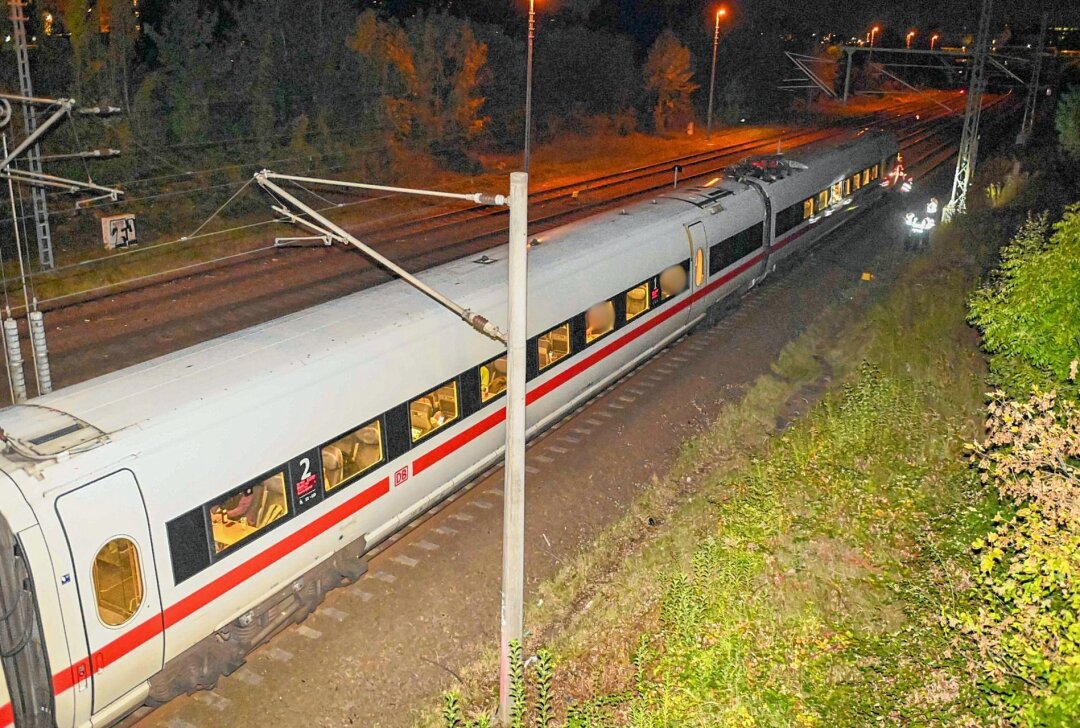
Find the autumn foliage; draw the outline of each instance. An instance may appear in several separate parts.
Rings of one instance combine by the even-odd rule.
[[[1048,237],[1046,217],[1031,218],[1003,253],[1001,267],[973,300],[972,319],[982,328],[995,379],[1013,391],[1026,386],[1027,397],[1000,390],[990,395],[985,439],[969,447],[971,458],[984,483],[997,489],[1004,507],[992,532],[971,544],[979,560],[970,606],[946,617],[948,624],[975,645],[980,660],[973,666],[983,690],[1005,720],[1023,725],[1075,725],[1080,719],[1080,406],[1077,402],[1077,288],[1080,263],[1075,244],[1080,238],[1080,208],[1073,206]]]

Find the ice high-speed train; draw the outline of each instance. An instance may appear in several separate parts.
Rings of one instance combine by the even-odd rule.
[[[499,459],[503,442],[505,352],[401,281],[394,281],[65,389],[0,411],[0,726],[106,726],[139,707],[207,686],[238,667],[251,649],[313,610],[328,590],[362,575],[366,550]],[[748,162],[709,186],[678,188],[651,200],[551,230],[531,242],[529,264],[528,420],[531,434],[546,427],[701,320],[709,307],[754,285],[783,261],[866,208],[882,194],[900,158],[894,137],[869,130],[844,141]],[[500,326],[506,326],[506,251],[504,246],[431,269],[421,278]]]

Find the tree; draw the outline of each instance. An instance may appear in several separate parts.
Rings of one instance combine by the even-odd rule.
[[[205,139],[211,124],[210,99],[221,64],[221,58],[214,44],[214,31],[218,22],[216,13],[205,13],[200,10],[198,0],[178,0],[170,5],[160,30],[148,27],[147,34],[156,45],[160,67],[146,77],[137,97],[145,106],[136,105],[136,116],[151,117],[164,113],[168,135],[173,141],[189,142]]]
[[[397,137],[454,165],[464,164],[466,148],[483,134],[486,122],[481,112],[485,100],[478,92],[481,74],[487,60],[487,46],[476,38],[469,22],[444,13],[421,14],[408,19],[404,26],[381,20],[369,12],[361,16],[352,46],[376,68],[383,84],[386,115]]]
[[[1059,142],[1064,151],[1074,157],[1080,158],[1080,86],[1073,86],[1060,97],[1055,118],[1055,123],[1059,136]]]
[[[690,52],[678,39],[670,29],[665,29],[660,35],[649,51],[643,71],[646,87],[656,98],[654,109],[654,119],[656,130],[661,133],[666,130],[670,122],[679,117],[689,117],[691,106],[691,95],[700,86],[692,81],[694,71]]]

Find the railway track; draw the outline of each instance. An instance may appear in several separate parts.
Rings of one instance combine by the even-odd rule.
[[[278,250],[204,273],[55,309],[47,315],[54,379],[60,387],[347,294],[389,279],[388,275],[348,249],[336,248]],[[405,267],[416,271],[489,248],[505,233],[505,216],[470,217],[467,207],[454,218],[441,209],[421,220],[408,221],[408,233],[396,226],[364,237]],[[595,213],[598,209],[645,197],[669,187],[672,159],[539,192],[532,200],[531,221],[533,234],[542,234],[546,228]],[[770,151],[777,136],[769,135],[754,142],[682,157],[690,184],[704,179],[750,153]],[[938,105],[908,106],[881,125],[903,128],[915,113],[922,117],[917,124],[899,132],[902,147],[909,150],[925,143],[953,121]],[[844,133],[842,129],[802,133],[800,138],[808,140]]]
[[[654,190],[662,189],[671,179],[674,165],[683,167],[683,180],[716,172],[740,156],[761,153],[777,145],[789,150],[813,141],[841,134],[855,126],[875,122],[887,127],[914,114],[923,113],[930,119],[943,114],[936,102],[927,102],[916,106],[900,103],[875,113],[853,118],[844,126],[824,130],[780,130],[749,141],[681,156],[587,179],[540,189],[530,195],[530,207],[536,209],[548,204],[573,200],[580,202],[580,196],[601,193],[599,200],[577,205],[582,209],[593,209],[598,204],[617,202],[634,194],[633,184],[640,184]],[[505,219],[507,211],[487,206],[457,206],[449,207],[430,207],[420,214],[407,217],[388,226],[383,219],[349,226],[350,232],[362,236],[373,236],[372,242],[384,243],[417,235],[429,234],[484,218]],[[275,254],[263,246],[257,248],[128,280],[37,301],[41,311],[52,311],[168,282],[180,278],[239,264],[250,258]],[[100,267],[114,263],[118,256],[109,256],[67,266],[59,270],[59,276],[68,281],[99,275]],[[124,258],[148,260],[162,253],[162,247],[150,246],[123,254]],[[214,243],[210,238],[194,238],[183,243],[191,251]],[[345,204],[354,197],[332,192],[326,194],[329,200]],[[365,202],[374,202],[392,195],[365,197]],[[611,191],[621,187],[629,187],[627,193],[612,195]],[[16,286],[12,291],[17,296],[20,289]]]

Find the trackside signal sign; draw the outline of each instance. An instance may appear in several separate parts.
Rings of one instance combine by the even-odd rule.
[[[123,249],[137,244],[134,214],[120,214],[122,215],[106,216],[101,218],[102,234],[105,250]]]

